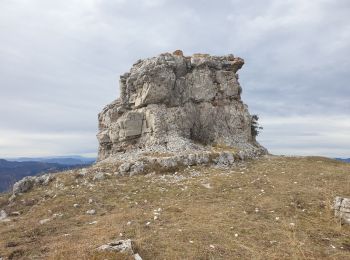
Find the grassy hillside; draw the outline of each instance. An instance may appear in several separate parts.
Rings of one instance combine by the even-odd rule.
[[[318,157],[287,157],[267,156],[260,159],[237,164],[237,166],[228,168],[219,168],[204,166],[190,167],[171,174],[149,174],[144,176],[120,177],[113,175],[115,170],[113,165],[90,168],[86,176],[81,176],[78,170],[60,174],[48,187],[40,187],[16,199],[14,205],[7,205],[8,195],[1,195],[0,206],[8,212],[20,211],[20,216],[10,216],[11,221],[0,223],[0,255],[16,259],[129,259],[125,255],[114,253],[106,254],[95,252],[97,247],[116,238],[124,239],[129,238],[135,241],[136,251],[145,259],[350,259],[350,227],[340,224],[333,216],[332,206],[335,195],[350,197],[350,164]],[[91,180],[96,172],[111,173],[103,180]],[[86,210],[96,209],[96,215],[87,215]],[[48,219],[46,223],[40,225],[39,220]]]

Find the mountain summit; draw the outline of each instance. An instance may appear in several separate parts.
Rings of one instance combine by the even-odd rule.
[[[97,136],[99,143],[99,152],[98,157],[100,161],[110,157],[117,157],[125,153],[130,153],[134,155],[141,152],[171,152],[185,154],[195,151],[207,150],[214,146],[223,146],[233,148],[238,152],[244,153],[250,157],[268,152],[256,141],[252,125],[253,117],[248,113],[248,108],[241,99],[242,89],[238,81],[237,71],[243,66],[244,60],[233,55],[221,56],[213,56],[206,54],[195,54],[191,56],[184,56],[182,51],[178,50],[173,53],[165,53],[155,57],[137,61],[132,67],[130,71],[120,76],[120,98],[105,107],[99,115],[99,132]]]

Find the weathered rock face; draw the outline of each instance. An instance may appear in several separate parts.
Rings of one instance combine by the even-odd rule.
[[[43,174],[45,175],[37,176],[28,176],[16,182],[13,186],[12,196],[10,197],[10,201],[14,200],[16,196],[16,195],[30,191],[34,186],[45,186],[47,185],[55,178],[53,174]]]
[[[333,207],[335,212],[335,216],[339,218],[343,224],[350,224],[350,198],[336,197],[334,202],[334,206]]]
[[[251,117],[246,106],[241,100],[241,87],[238,81],[237,71],[245,64],[243,60],[232,55],[222,56],[212,56],[205,54],[196,54],[190,57],[184,57],[181,51],[177,51],[172,54],[168,53],[136,62],[129,72],[120,77],[120,98],[105,107],[99,115],[99,132],[97,136],[100,145],[98,159],[101,160],[121,152],[129,152],[138,150],[163,152],[168,151],[179,152],[202,149],[215,144],[225,145],[242,149],[265,151],[255,140],[251,132]]]

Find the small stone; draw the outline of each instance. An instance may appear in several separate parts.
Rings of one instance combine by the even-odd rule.
[[[126,174],[125,173],[130,171],[131,164],[128,162],[124,162],[126,163],[121,164],[119,168],[119,172],[122,174]]]
[[[52,219],[47,218],[47,219],[40,220],[39,223],[42,225],[50,221]]]
[[[18,211],[13,211],[15,212],[11,212],[10,215],[11,216],[15,216],[13,217],[18,216],[19,216],[22,214]]]
[[[63,215],[63,213],[57,213],[53,214],[52,218],[62,217]]]
[[[104,245],[101,246],[97,249],[100,251],[114,251],[131,254],[132,256],[134,253],[132,247],[132,241],[129,239],[125,240],[116,240]]]
[[[130,168],[130,176],[136,175],[142,173],[144,170],[144,163],[141,161],[136,161]]]
[[[8,216],[6,212],[4,211],[6,210],[1,210],[0,213],[0,221],[1,221],[7,218]]]
[[[6,243],[5,247],[14,247],[18,246],[18,243],[13,241],[10,241]]]
[[[135,254],[134,255],[134,260],[142,260],[141,256],[137,253]]]
[[[80,207],[80,205],[78,204],[73,204],[73,207],[76,208]]]
[[[89,204],[93,203],[93,201],[94,200],[90,199],[88,201]]]
[[[86,210],[86,214],[92,215],[96,214],[96,210],[92,209],[87,211]]]
[[[88,173],[88,169],[87,168],[84,168],[80,169],[79,173],[84,174],[84,175]]]
[[[211,183],[202,183],[202,186],[208,189],[211,189],[212,188],[210,184]]]

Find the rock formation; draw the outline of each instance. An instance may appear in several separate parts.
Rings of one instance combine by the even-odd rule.
[[[132,67],[130,71],[120,77],[120,98],[105,107],[99,115],[99,132],[97,136],[99,143],[98,160],[103,160],[109,157],[124,153],[151,152],[180,152],[204,150],[216,145],[231,147],[256,154],[266,153],[265,149],[257,143],[251,131],[251,117],[246,106],[241,99],[242,89],[238,81],[237,71],[243,66],[244,60],[233,55],[221,56],[211,56],[207,54],[198,54],[188,57],[178,50],[172,54],[166,53],[155,57],[137,61]]]
[[[334,207],[335,216],[340,219],[341,223],[346,224],[350,224],[350,198],[336,197],[335,199],[333,209]]]

